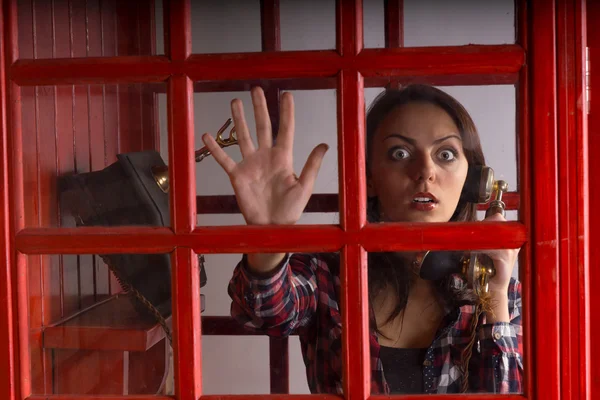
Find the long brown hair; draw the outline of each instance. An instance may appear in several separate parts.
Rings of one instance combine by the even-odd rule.
[[[390,112],[405,104],[416,102],[430,103],[441,108],[452,118],[458,129],[462,139],[463,149],[469,168],[476,165],[485,165],[485,161],[478,132],[472,119],[464,107],[454,98],[448,94],[432,86],[421,84],[411,84],[399,90],[395,89],[388,89],[379,94],[370,107],[367,114],[366,141],[366,151],[367,177],[370,178],[370,167],[372,155],[373,139],[380,124]],[[398,304],[390,315],[388,321],[392,320],[400,314],[406,305],[410,288],[414,280],[413,266],[408,265],[392,253],[369,253],[369,295],[371,300],[383,290],[391,285],[398,297]],[[465,304],[474,304],[477,298],[473,291],[466,288],[466,284],[456,285],[457,281],[450,276],[435,282],[438,299],[446,311]],[[450,221],[476,221],[476,204],[467,202],[461,198]],[[367,218],[370,223],[379,222],[379,206],[377,197],[369,197],[367,201]]]

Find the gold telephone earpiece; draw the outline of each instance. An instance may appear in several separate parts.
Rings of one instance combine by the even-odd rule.
[[[481,253],[449,251],[429,251],[418,257],[416,262],[420,267],[420,276],[425,279],[436,280],[453,273],[459,273],[465,276],[469,286],[474,289],[480,297],[488,293],[489,280],[495,276],[496,272],[492,260],[486,255]],[[474,203],[490,203],[486,213],[486,217],[496,213],[505,214],[505,204],[502,200],[502,196],[508,189],[508,184],[502,180],[494,181],[494,171],[488,166],[478,166],[472,168],[466,182],[467,190],[465,200]]]
[[[217,133],[215,140],[221,148],[227,147],[238,143],[235,127],[232,127],[229,133],[229,137],[225,138],[224,139],[223,134],[227,128],[232,122],[232,118],[229,118]],[[169,190],[168,166],[152,166],[151,171],[155,181],[162,191],[166,194]],[[200,162],[211,154],[207,146],[204,146],[195,152],[195,161]]]
[[[479,296],[488,293],[489,280],[495,276],[496,272],[493,262],[488,256],[484,254],[471,253],[463,259],[462,268],[462,272],[466,277],[469,284],[476,292]],[[486,203],[492,199],[485,214],[486,218],[494,214],[499,213],[505,217],[505,204],[502,200],[503,194],[507,192],[508,188],[507,182],[500,180],[494,180],[494,173],[491,167],[483,166],[481,171],[482,175],[480,193],[484,194],[478,203]]]

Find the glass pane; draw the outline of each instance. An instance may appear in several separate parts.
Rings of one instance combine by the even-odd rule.
[[[335,390],[336,385],[341,385],[342,366],[341,349],[341,316],[337,294],[340,289],[339,272],[339,254],[309,254],[265,255],[274,257],[275,271],[270,279],[258,279],[251,256],[244,257],[240,254],[205,254],[207,285],[202,289],[206,307],[202,317],[202,330],[203,394],[213,394],[257,394],[284,393],[288,388],[291,394],[311,394],[309,387],[320,391]],[[296,301],[297,296],[306,301],[299,303],[299,314],[290,315],[291,308],[286,306]],[[331,366],[326,378],[306,378],[322,375],[321,368],[326,365]],[[271,296],[268,292],[278,285],[283,285],[276,296]],[[261,310],[251,311],[258,299],[263,299]],[[313,290],[317,285],[325,287],[317,294]],[[249,285],[261,282],[259,286],[253,291]],[[284,369],[289,356],[289,373]]]
[[[280,0],[281,50],[324,50],[335,49],[336,43],[336,11],[335,0],[311,0],[307,1],[285,0]]]
[[[384,94],[381,88],[365,88],[365,100],[369,113],[367,121],[369,221],[388,221],[440,222],[472,220],[475,209],[484,210],[496,199],[503,200],[506,210],[518,210],[517,146],[515,89],[513,85],[434,87],[426,85],[409,85],[399,90],[389,90]],[[500,183],[501,191],[494,186],[494,182]]]
[[[19,58],[24,59],[70,58],[111,56],[143,56],[164,54],[164,40],[162,14],[162,0],[148,0],[132,2],[123,2],[112,0],[69,1],[65,0],[45,1],[19,0],[17,8],[18,14],[19,44]]]
[[[79,255],[31,255],[27,257],[29,326],[32,394],[37,395],[161,395],[170,394],[164,383],[171,367],[168,362],[172,332],[171,317],[171,267],[169,254],[131,254],[105,255],[83,254]]]
[[[24,193],[25,197],[25,226],[30,227],[55,227],[137,225],[169,226],[168,195],[160,190],[154,179],[152,167],[164,165],[159,152],[158,127],[155,122],[156,105],[153,94],[165,91],[165,84],[146,85],[133,84],[129,85],[78,85],[22,87],[22,132]]]
[[[287,0],[279,2],[279,15],[269,15],[268,9],[261,10],[260,0],[245,1],[239,0],[228,0],[223,2],[197,1],[192,1],[192,49],[194,53],[229,53],[258,52],[263,51],[262,38],[262,30],[278,22],[277,34],[279,35],[281,50],[302,50],[335,49],[335,0],[300,2],[292,0]]]
[[[329,146],[315,179],[311,197],[307,189],[305,200],[295,195],[283,196],[294,203],[297,210],[284,218],[280,223],[294,223],[294,218],[298,224],[338,224],[338,175],[337,144],[336,90],[329,80],[312,84],[323,89],[313,90],[302,89],[302,82],[288,81],[262,81],[253,84],[240,82],[222,83],[226,91],[215,91],[223,88],[217,83],[197,83],[194,100],[196,149],[200,150],[205,146],[201,136],[207,132],[214,137],[225,121],[232,116],[231,101],[236,98],[242,101],[247,125],[254,144],[257,145],[256,126],[250,91],[253,86],[258,85],[264,89],[268,112],[271,116],[273,133],[279,131],[279,105],[277,97],[288,91],[292,94],[295,108],[295,127],[291,165],[289,153],[279,152],[286,156],[264,170],[270,174],[281,165],[289,166],[282,170],[292,179],[294,172],[299,178],[311,151],[323,142]],[[231,225],[244,224],[240,209],[240,199],[236,200],[230,177],[211,154],[196,164],[196,184],[198,225]],[[236,164],[243,160],[239,144],[224,147],[225,152]],[[268,196],[257,197],[256,193],[249,193],[243,198],[261,205],[270,201]],[[159,96],[160,114],[166,115],[166,96]],[[166,144],[166,118],[161,123],[161,141]],[[252,189],[265,184],[261,179],[249,183]],[[222,138],[228,139],[233,123],[223,131]],[[269,195],[270,188],[258,191],[263,195]],[[282,184],[287,188],[287,181],[276,180],[277,185]],[[277,191],[280,186],[276,186],[273,190]],[[268,180],[269,185],[274,181]]]
[[[217,2],[213,1],[191,1],[192,29],[192,53],[212,53],[261,52],[261,25],[260,0],[226,0]]]
[[[473,44],[508,44],[515,43],[515,12],[514,1],[510,0],[481,1],[469,0],[454,2],[443,2],[435,0],[404,0],[401,12],[402,20],[399,25],[403,28],[404,47],[438,46],[453,46]],[[367,0],[363,2],[364,42],[366,48],[380,48],[385,47],[385,28],[384,21],[385,9],[383,0]]]
[[[473,251],[446,250],[421,253],[402,252],[368,253],[368,264],[371,335],[371,367],[375,372],[372,394],[416,394],[487,393],[502,394],[523,392],[524,372],[523,363],[522,292],[516,260],[517,250]],[[481,274],[492,265],[495,276]]]

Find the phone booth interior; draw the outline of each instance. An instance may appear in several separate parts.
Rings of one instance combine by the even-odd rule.
[[[523,391],[509,398],[589,399],[588,229],[587,138],[585,90],[585,1],[541,1],[449,2],[396,0],[306,1],[279,0],[227,1],[6,0],[2,2],[3,40],[2,47],[3,155],[3,228],[8,274],[2,288],[2,317],[6,316],[2,348],[10,368],[0,387],[4,399],[91,398],[233,398],[251,395],[310,395],[297,332],[284,338],[252,333],[231,318],[228,282],[243,253],[327,253],[340,258],[343,396],[371,398],[370,375],[367,254],[440,250],[483,252],[490,249],[521,248],[513,276],[522,283]],[[409,83],[428,83],[448,92],[464,105],[477,125],[487,165],[506,183],[506,222],[368,223],[366,215],[365,112],[384,88],[400,88]],[[291,91],[295,102],[294,168],[299,174],[311,149],[323,141],[330,146],[299,224],[292,226],[245,226],[226,172],[202,148],[201,134],[223,132],[224,150],[236,161],[243,160],[229,125],[231,99],[242,98],[250,131],[255,132],[250,88],[263,87],[275,138],[279,129],[281,93]],[[478,220],[483,219],[490,202],[478,204]],[[483,394],[469,394],[473,398],[493,398]]]

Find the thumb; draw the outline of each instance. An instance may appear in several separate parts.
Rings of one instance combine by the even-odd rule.
[[[329,148],[328,144],[322,143],[314,148],[308,158],[299,178],[300,183],[304,186],[308,188],[311,192],[323,159],[325,154]]]

